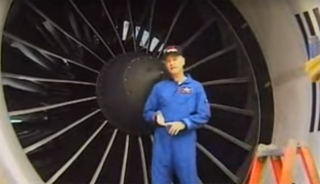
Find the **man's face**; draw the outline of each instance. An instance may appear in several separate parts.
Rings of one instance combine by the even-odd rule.
[[[164,62],[167,70],[171,75],[177,74],[183,72],[183,68],[185,63],[184,58],[181,56],[174,55],[170,55],[166,57]]]

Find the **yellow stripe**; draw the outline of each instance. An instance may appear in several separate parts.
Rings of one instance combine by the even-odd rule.
[[[320,80],[320,55],[317,56],[309,61],[305,64],[305,70],[308,76],[312,82],[319,82]]]

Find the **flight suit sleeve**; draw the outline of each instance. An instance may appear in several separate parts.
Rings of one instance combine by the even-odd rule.
[[[143,117],[145,121],[149,123],[153,123],[155,121],[154,116],[155,118],[155,114],[158,109],[158,103],[157,92],[157,88],[158,87],[154,86],[151,91],[151,92],[148,97],[145,103],[143,111]]]
[[[192,129],[200,127],[208,122],[211,116],[210,107],[209,102],[208,104],[207,96],[202,85],[199,85],[199,89],[195,96],[197,104],[196,105],[196,109],[195,113],[190,115],[190,116],[183,119],[182,120],[182,121],[186,126],[187,129]]]

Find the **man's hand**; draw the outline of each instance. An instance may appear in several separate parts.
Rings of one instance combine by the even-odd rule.
[[[155,116],[155,120],[158,125],[162,126],[166,126],[165,120],[161,112],[159,111],[157,111]]]
[[[177,121],[175,122],[170,122],[166,123],[166,126],[169,126],[169,134],[173,135],[177,135],[180,131],[186,128],[185,125],[186,124],[181,123],[183,122]]]

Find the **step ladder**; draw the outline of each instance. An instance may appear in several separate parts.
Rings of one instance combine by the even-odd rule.
[[[290,140],[287,147],[283,149],[279,149],[274,145],[266,145],[262,144],[258,146],[253,160],[249,174],[249,177],[246,183],[249,184],[257,184],[261,183],[262,178],[262,174],[264,167],[269,161],[271,166],[271,171],[274,180],[273,184],[293,184],[294,182],[292,177],[293,173],[296,156],[301,156],[302,163],[302,167],[305,173],[310,184],[320,184],[319,175],[316,166],[309,149],[305,146],[294,140]]]

